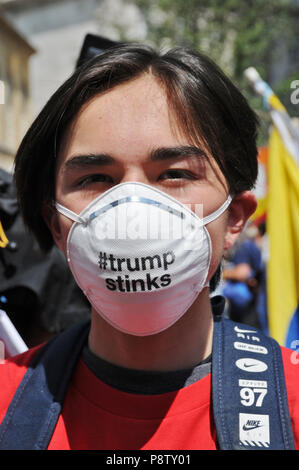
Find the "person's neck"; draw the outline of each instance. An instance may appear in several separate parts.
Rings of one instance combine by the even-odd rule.
[[[107,323],[96,311],[92,310],[91,330],[89,336],[89,347],[93,353],[111,363],[131,369],[164,371],[177,370],[193,367],[205,359],[211,354],[212,346],[213,320],[208,288],[206,288],[200,294],[189,310],[170,328],[158,334],[140,337],[126,334],[117,330]]]

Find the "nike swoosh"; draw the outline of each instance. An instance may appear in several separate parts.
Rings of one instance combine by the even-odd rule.
[[[255,429],[264,426],[262,425],[249,426],[243,425],[243,426],[243,430],[246,431]]]
[[[244,362],[244,367],[248,368],[249,367],[256,366],[256,363],[249,364],[245,364]]]

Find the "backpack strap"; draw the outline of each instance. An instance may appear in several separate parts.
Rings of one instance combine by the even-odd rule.
[[[80,323],[57,335],[44,346],[39,352],[28,369],[15,394],[0,427],[0,450],[45,450],[48,446],[59,416],[71,376],[86,341],[90,326],[89,322]]]
[[[265,335],[260,331],[246,325],[240,324],[216,315],[214,319],[214,332],[212,362],[212,388],[213,412],[220,449],[227,450],[268,450],[290,450],[295,448],[288,404],[280,346],[275,340]]]

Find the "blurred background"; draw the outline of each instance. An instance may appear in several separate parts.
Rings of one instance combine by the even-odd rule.
[[[72,72],[76,66],[86,35],[98,38],[89,52],[97,53],[118,41],[144,42],[164,50],[176,45],[190,46],[207,54],[218,64],[242,91],[261,119],[258,142],[260,171],[255,191],[259,202],[257,212],[252,218],[244,238],[256,242],[260,255],[260,264],[255,275],[252,268],[246,279],[230,272],[234,278],[229,278],[229,269],[235,266],[236,252],[227,254],[222,286],[229,280],[235,288],[238,282],[246,284],[255,300],[249,315],[239,318],[270,332],[281,343],[290,345],[299,335],[298,319],[299,283],[299,194],[298,157],[299,84],[299,0],[249,0],[245,2],[234,0],[0,0],[0,215],[4,241],[0,255],[3,270],[0,287],[4,307],[30,345],[69,326],[73,322],[88,315],[88,307],[72,285],[66,268],[56,252],[44,265],[44,258],[32,240],[29,248],[23,241],[23,227],[16,227],[18,212],[11,176],[15,152],[27,128],[51,95]],[[11,292],[17,286],[24,286],[29,273],[23,274],[31,258],[37,260],[44,275],[44,282],[37,290],[36,279],[27,285],[30,292],[35,291],[35,305],[30,304],[24,316],[26,298]],[[53,288],[52,307],[46,307],[50,299],[44,294],[55,280],[64,278],[69,290],[62,303],[60,289]],[[256,292],[263,285],[263,313],[258,312]],[[38,323],[36,336],[28,332],[28,310],[32,315],[32,325]],[[243,268],[252,261],[252,252],[247,256],[236,256]],[[70,298],[75,300],[66,315],[66,304],[70,305]],[[228,300],[228,316],[233,301]],[[17,296],[21,305],[15,306]],[[21,254],[22,246],[27,256]]]
[[[214,59],[246,94],[254,108],[264,113],[259,99],[250,91],[248,82],[244,77],[244,70],[250,66],[255,66],[263,78],[269,83],[293,116],[299,116],[299,107],[290,102],[290,84],[299,76],[299,0],[254,0],[243,2],[235,0],[47,0],[0,0],[0,78],[5,88],[5,105],[1,106],[0,123],[0,142],[1,164],[10,169],[16,148],[30,122],[56,88],[70,75],[75,66],[85,35],[92,33],[117,41],[140,41],[166,48],[176,45],[186,45],[200,49]],[[269,117],[264,112],[265,121]],[[260,138],[265,141],[264,135]]]

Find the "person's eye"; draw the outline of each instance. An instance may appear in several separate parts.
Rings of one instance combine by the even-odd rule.
[[[187,170],[179,169],[171,169],[162,173],[159,178],[160,181],[173,180],[183,180],[181,179],[195,180],[196,176],[191,172]]]
[[[92,184],[101,183],[113,183],[113,179],[108,175],[102,174],[91,174],[93,175],[88,175],[81,178],[79,180],[76,184],[77,187],[85,187]]]

